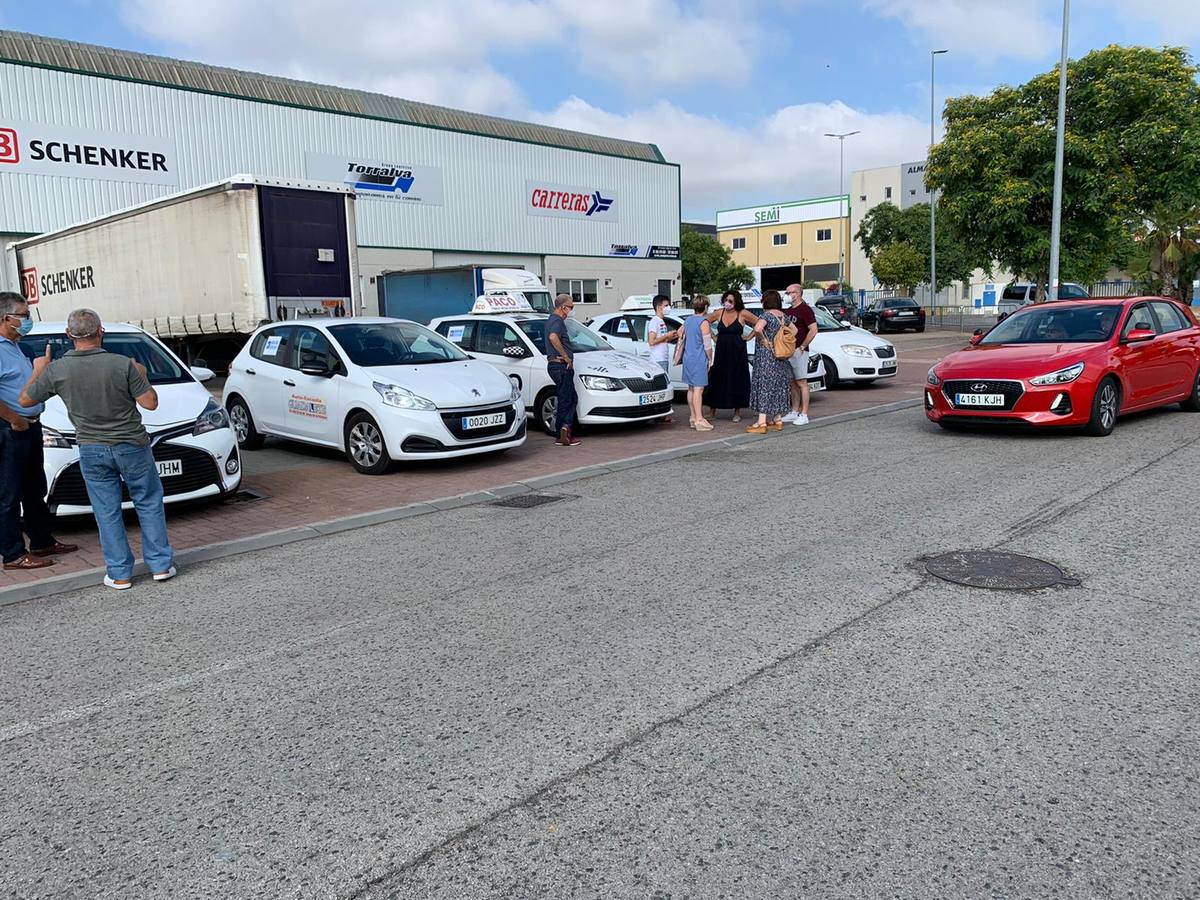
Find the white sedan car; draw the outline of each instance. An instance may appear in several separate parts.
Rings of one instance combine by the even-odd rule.
[[[821,307],[814,307],[819,332],[810,345],[811,351],[822,359],[826,386],[832,389],[847,383],[871,383],[878,379],[895,377],[898,370],[898,359],[894,345],[864,329],[836,319]]]
[[[189,368],[153,336],[129,324],[105,323],[103,349],[133,358],[146,368],[149,381],[160,397],[156,410],[138,409],[148,432],[164,491],[165,504],[227,495],[238,489],[242,475],[237,445],[226,413],[200,382],[214,377],[210,369]],[[52,513],[59,516],[89,514],[92,510],[80,468],[75,432],[60,397],[48,401],[41,419],[48,490],[47,503]],[[65,335],[65,323],[40,322],[18,344],[31,359],[44,355],[48,343],[56,359],[74,346]],[[126,493],[122,508],[134,508]]]
[[[526,412],[522,398],[509,379],[484,362],[474,360],[430,329],[406,320],[361,317],[345,319],[317,319],[267,325],[258,329],[232,363],[223,396],[239,445],[248,450],[260,447],[266,434],[344,451],[354,468],[364,474],[383,474],[395,459],[439,459],[500,451],[521,445],[526,438]]]
[[[601,334],[614,348],[633,355],[648,359],[651,348],[646,338],[646,331],[649,320],[654,316],[652,311],[638,309],[600,315],[588,321],[589,327]],[[811,391],[819,391],[823,389],[825,373],[820,355],[813,355],[809,360],[808,379]],[[672,389],[677,392],[687,391],[687,385],[683,378],[681,364],[675,363],[672,356],[669,373]],[[669,329],[681,328],[687,312],[680,317],[670,312],[665,319]],[[748,344],[747,349],[753,365],[754,344]],[[756,315],[762,315],[762,307],[746,308]]]

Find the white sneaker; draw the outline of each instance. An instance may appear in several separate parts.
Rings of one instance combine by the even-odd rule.
[[[177,572],[176,566],[172,565],[166,572],[153,574],[152,577],[155,582],[161,582],[169,580],[176,576]]]
[[[133,585],[131,580],[115,580],[106,575],[104,579],[104,584],[105,586],[118,591],[130,589]]]
[[[799,426],[805,425],[809,424],[809,417],[803,414],[799,414],[792,420],[792,424]]]
[[[790,411],[783,416],[781,421],[785,423],[789,423],[794,422],[797,418],[799,414],[794,411]]]

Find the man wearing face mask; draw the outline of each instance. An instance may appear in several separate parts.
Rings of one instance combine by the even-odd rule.
[[[573,367],[574,352],[565,321],[572,313],[574,302],[569,294],[558,294],[555,300],[554,311],[549,315],[546,328],[548,373],[557,388],[556,437],[555,443],[560,446],[577,446],[582,442],[572,435],[577,399]]]
[[[54,565],[53,555],[74,552],[78,547],[57,542],[51,534],[51,517],[45,502],[47,484],[45,476],[42,427],[39,420],[44,406],[21,407],[18,396],[32,373],[32,364],[18,346],[21,337],[29,333],[33,324],[28,305],[21,295],[11,292],[0,292],[0,548],[3,554],[3,568],[7,570],[32,570]],[[26,534],[30,541],[26,550]]]

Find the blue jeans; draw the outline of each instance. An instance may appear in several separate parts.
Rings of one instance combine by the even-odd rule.
[[[560,363],[548,363],[548,373],[557,388],[556,434],[561,432],[562,428],[572,426],[574,422],[577,403],[577,394],[574,382],[574,370]]]
[[[163,490],[151,448],[125,443],[112,445],[84,444],[79,446],[80,466],[97,524],[108,576],[115,580],[129,580],[133,575],[134,557],[127,538],[121,506],[123,480],[135,508],[141,529],[143,556],[151,573],[164,573],[172,566],[173,552],[168,540],[163,503]]]

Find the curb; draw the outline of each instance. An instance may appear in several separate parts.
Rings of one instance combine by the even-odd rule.
[[[175,554],[179,565],[190,565],[414,517],[493,501],[604,475],[721,449],[734,449],[779,438],[763,435],[740,434],[582,467],[492,488],[289,528],[183,550]],[[0,606],[52,596],[102,584],[105,573],[103,567],[52,577],[34,583],[0,588]],[[797,436],[812,430],[920,406],[923,400],[916,398],[834,415],[817,420],[802,428],[783,432]],[[143,562],[135,564],[134,576],[149,573]]]

